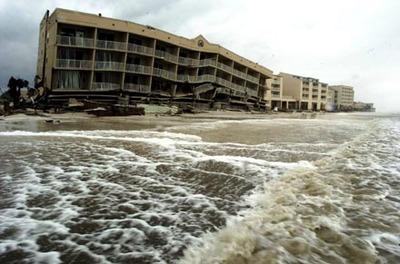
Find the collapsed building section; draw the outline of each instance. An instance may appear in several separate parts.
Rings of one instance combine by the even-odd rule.
[[[273,77],[272,71],[240,56],[218,45],[210,43],[201,35],[193,39],[189,39],[165,32],[152,27],[96,15],[61,9],[56,9],[51,15],[47,13],[41,23],[40,30],[37,73],[51,92],[49,99],[54,102],[65,102],[70,98],[82,98],[114,103],[121,95],[128,96],[133,103],[141,101],[192,104],[204,107],[254,109],[264,110],[270,107],[270,102],[266,101],[267,80]]]

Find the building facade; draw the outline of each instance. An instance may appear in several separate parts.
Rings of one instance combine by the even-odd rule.
[[[278,76],[279,75],[274,75],[273,77],[266,80],[266,85],[267,87],[265,95],[265,99],[270,107],[272,108],[270,109],[282,109],[282,100],[283,92],[282,77]]]
[[[96,15],[61,9],[57,9],[50,15],[46,15],[42,21],[40,27],[37,73],[43,80],[45,86],[51,89],[53,98],[82,97],[111,97],[118,94],[128,95],[133,99],[147,98],[153,100],[197,101],[209,104],[217,101],[223,104],[264,108],[268,107],[265,97],[268,79],[274,78],[271,70],[238,55],[216,44],[210,43],[201,35],[190,40],[152,27]]]
[[[329,86],[329,90],[333,91],[334,93],[334,103],[336,110],[348,111],[352,110],[354,101],[354,91],[353,87],[344,85],[331,85],[333,86]]]
[[[283,93],[283,99],[290,98],[294,99],[295,103],[290,104],[290,102],[287,103],[289,109],[308,110],[316,111],[325,110],[327,104],[327,100],[328,84],[321,82],[317,79],[308,77],[304,77],[287,73],[281,73],[278,75],[282,77]],[[283,102],[284,105],[284,99]]]

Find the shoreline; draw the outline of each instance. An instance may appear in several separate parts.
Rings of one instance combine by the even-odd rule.
[[[181,120],[190,119],[194,120],[199,119],[233,120],[258,119],[270,119],[278,117],[281,118],[293,118],[319,116],[333,113],[323,112],[311,112],[307,113],[303,112],[276,112],[258,113],[250,112],[228,111],[210,111],[198,113],[185,113],[177,115],[174,115],[162,113],[150,113],[143,115],[115,116],[105,116],[99,117],[83,112],[68,111],[64,113],[45,113],[39,110],[37,114],[32,114],[20,113],[4,116],[0,116],[0,121],[6,122],[23,121],[25,120],[30,121],[50,120],[50,119],[63,121],[74,120],[88,120],[86,119],[95,120],[131,120],[158,119]]]

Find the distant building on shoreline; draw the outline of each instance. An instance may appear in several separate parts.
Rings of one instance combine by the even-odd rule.
[[[211,43],[201,35],[191,39],[179,36],[148,26],[102,16],[57,8],[51,15],[47,12],[40,24],[39,43],[37,65],[37,75],[43,80],[44,86],[51,91],[49,98],[53,103],[66,103],[70,98],[85,99],[114,103],[121,101],[132,103],[143,102],[149,103],[188,104],[197,107],[216,109],[239,109],[264,111],[276,108],[280,110],[306,111],[345,110],[351,105],[355,95],[351,86],[331,86],[316,79],[285,73],[274,75],[271,70],[257,63],[240,56],[219,45]]]
[[[321,82],[317,79],[309,77],[305,77],[282,72],[278,75],[282,77],[283,83],[283,95],[288,96],[294,99],[295,103],[289,109],[303,110],[308,111],[316,111],[325,110],[327,102],[327,98],[328,84]],[[290,103],[287,104],[290,106]]]
[[[353,107],[354,101],[354,91],[353,87],[344,85],[330,85],[328,89],[333,92],[333,100],[331,103],[333,104],[334,110],[339,111],[351,111]]]
[[[354,102],[353,105],[352,109],[353,111],[368,112],[375,112],[376,110],[373,105],[373,103],[356,102]]]

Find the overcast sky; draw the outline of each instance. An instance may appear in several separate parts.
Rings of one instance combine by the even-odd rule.
[[[4,88],[10,75],[16,75],[31,81],[35,74],[38,40],[39,22],[48,8],[51,12],[58,7],[93,13],[100,13],[104,16],[118,18],[153,26],[180,35],[191,38],[201,34],[210,41],[219,44],[272,70],[276,73],[280,71],[317,78],[330,84],[347,84],[355,87],[355,99],[375,103],[379,111],[400,111],[400,90],[398,77],[400,77],[400,0],[380,0],[348,1],[336,0],[331,1],[285,0],[264,1],[214,0],[163,0],[75,1],[28,1],[20,0],[10,1],[0,0],[0,87]]]

